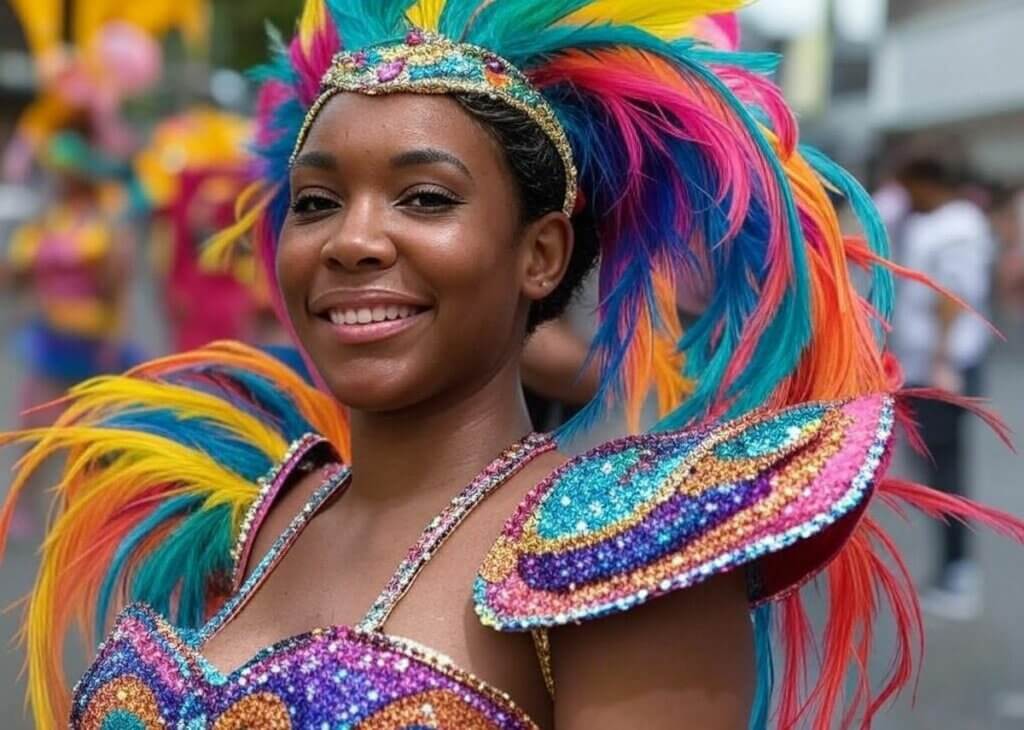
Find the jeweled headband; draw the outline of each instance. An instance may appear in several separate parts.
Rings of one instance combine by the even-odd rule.
[[[563,163],[566,179],[565,196],[562,209],[568,216],[573,213],[578,192],[577,171],[568,137],[552,108],[524,74],[507,61],[483,48],[471,44],[454,42],[435,33],[412,29],[402,42],[383,44],[356,51],[338,53],[321,81],[321,93],[310,108],[297,138],[291,159],[293,164],[303,145],[313,122],[326,103],[337,93],[354,92],[372,96],[399,93],[438,94],[467,93],[484,95],[501,101],[525,114],[538,125],[554,145]]]

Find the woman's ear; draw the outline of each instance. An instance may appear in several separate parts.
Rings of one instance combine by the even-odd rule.
[[[521,261],[522,283],[523,294],[532,301],[539,301],[552,293],[561,281],[568,267],[574,244],[574,231],[570,220],[563,212],[551,212],[528,225],[525,232]]]

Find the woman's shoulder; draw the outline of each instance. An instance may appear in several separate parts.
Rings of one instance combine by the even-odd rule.
[[[701,583],[713,576],[747,567],[750,599],[755,604],[794,589],[823,568],[840,549],[856,525],[889,454],[894,420],[892,397],[875,394],[853,400],[809,403],[780,410],[762,410],[736,420],[691,430],[642,435],[608,442],[566,462],[530,491],[509,519],[481,566],[473,588],[476,611],[485,624],[507,631],[530,630],[578,622],[628,610],[653,598]]]

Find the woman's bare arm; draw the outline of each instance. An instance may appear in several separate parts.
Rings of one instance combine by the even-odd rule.
[[[556,691],[555,710],[556,730],[596,730],[630,728],[686,730],[745,730],[748,726],[756,681],[752,624],[741,570],[692,588],[661,597],[626,613],[551,632]]]

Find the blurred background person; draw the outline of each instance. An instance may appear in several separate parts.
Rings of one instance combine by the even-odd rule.
[[[539,327],[529,338],[522,361],[522,374],[528,408],[535,430],[553,430],[570,420],[597,392],[599,376],[597,368],[588,366],[588,341],[578,334],[567,317],[562,317]]]
[[[52,199],[41,214],[13,232],[7,251],[8,282],[23,297],[22,322],[14,332],[11,343],[21,367],[19,407],[21,426],[27,428],[45,425],[55,416],[56,407],[41,407],[56,400],[74,384],[97,375],[120,372],[144,360],[144,353],[131,342],[128,309],[133,245],[129,230],[119,222],[107,199],[111,191],[105,175],[114,165],[90,144],[89,123],[83,118],[78,126],[57,132],[38,156],[53,183]],[[12,534],[18,539],[29,539],[41,525],[42,506],[37,496],[16,513]]]
[[[895,245],[901,265],[922,273],[962,300],[973,313],[920,282],[904,282],[899,286],[894,319],[893,349],[903,366],[907,387],[940,389],[959,396],[980,396],[982,391],[982,372],[992,333],[983,318],[991,292],[995,246],[984,210],[960,192],[961,180],[953,166],[936,157],[920,157],[905,163],[897,176],[906,193],[911,210]],[[923,608],[944,617],[964,620],[974,618],[980,609],[979,573],[970,553],[967,525],[954,521],[942,526],[941,551],[932,588],[922,597]],[[936,400],[921,400],[915,413],[928,454],[923,463],[928,472],[927,482],[956,495],[966,495],[970,487],[965,468],[964,411],[960,406]]]
[[[45,156],[55,184],[53,201],[37,218],[17,229],[11,239],[7,257],[13,283],[30,299],[29,320],[15,338],[15,347],[25,368],[26,379],[21,405],[25,410],[52,401],[73,384],[95,375],[123,370],[141,361],[142,353],[128,342],[126,308],[131,266],[131,246],[126,229],[119,225],[103,200],[105,183],[90,167],[98,163],[87,158],[95,153],[79,132],[67,130],[54,137]],[[47,415],[29,412],[25,415],[24,426],[38,425]]]
[[[163,290],[161,299],[173,351],[179,352],[194,349],[220,339],[239,339],[253,343],[258,313],[251,262],[231,262],[215,271],[201,261],[201,250],[211,237],[234,224],[236,203],[251,178],[246,151],[252,132],[251,122],[242,117],[202,105],[168,119],[156,127],[146,148],[136,158],[134,168],[152,216],[149,239],[150,254]]]
[[[1009,332],[1017,332],[1024,321],[1024,192],[1019,185],[996,185],[992,195],[990,217],[999,248],[998,264],[996,268],[995,285],[996,297],[1005,326]]]

